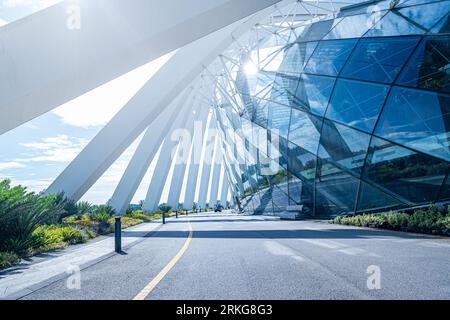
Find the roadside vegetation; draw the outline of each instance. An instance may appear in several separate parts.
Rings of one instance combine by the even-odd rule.
[[[400,231],[420,233],[446,236],[450,236],[450,207],[445,210],[440,210],[434,206],[429,206],[431,207],[416,210],[411,213],[399,212],[391,212],[372,214],[368,214],[349,216],[337,216],[331,223],[346,225],[394,230]]]
[[[11,186],[9,180],[2,180],[0,184],[0,269],[7,268],[17,263],[23,258],[29,257],[47,251],[64,248],[70,245],[83,243],[98,236],[114,232],[114,209],[107,205],[93,205],[87,202],[75,202],[66,198],[64,194],[46,195],[29,192],[22,186]],[[122,225],[123,229],[145,222],[161,218],[161,213],[144,214],[141,210],[129,210],[122,218]]]

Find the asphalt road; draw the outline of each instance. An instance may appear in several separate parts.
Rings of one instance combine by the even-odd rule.
[[[59,280],[23,298],[25,299],[133,299],[146,288],[145,299],[450,299],[450,240],[446,239],[393,232],[354,228],[313,221],[281,221],[263,217],[220,214],[205,214],[179,218],[171,221],[150,236],[127,250],[126,254],[113,256],[81,271],[80,289],[67,289],[67,280]],[[193,231],[189,242],[189,223]]]

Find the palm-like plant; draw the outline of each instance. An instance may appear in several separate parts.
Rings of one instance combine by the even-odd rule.
[[[64,201],[59,201],[55,198],[50,196],[40,196],[28,191],[22,186],[10,187],[10,180],[4,180],[0,182],[0,251],[10,251],[18,253],[24,253],[29,249],[38,244],[36,243],[37,239],[33,237],[33,232],[39,225],[53,223],[59,220],[64,213]]]

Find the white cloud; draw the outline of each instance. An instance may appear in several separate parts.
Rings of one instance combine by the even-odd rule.
[[[21,162],[68,162],[72,161],[87,144],[88,140],[77,138],[72,138],[65,135],[56,135],[58,136],[48,137],[36,142],[21,143],[21,145],[34,152],[33,156],[25,158],[17,159],[14,161]]]
[[[0,19],[0,27],[4,26],[4,25],[8,24],[8,22],[2,19]]]
[[[37,9],[43,9],[53,5],[57,3],[61,2],[61,0],[3,0],[2,5],[3,3],[3,7],[8,8],[27,7]]]
[[[3,171],[11,169],[25,168],[26,166],[26,165],[20,162],[14,161],[11,161],[7,162],[0,162],[0,172]]]
[[[51,184],[52,180],[53,179],[15,179],[14,177],[10,177],[12,187],[13,186],[20,185],[27,188],[27,190],[38,193],[44,190]]]
[[[53,110],[53,113],[60,117],[64,123],[74,126],[84,128],[96,126],[103,126],[128,102],[171,56],[171,54],[167,54],[122,76],[111,81]]]

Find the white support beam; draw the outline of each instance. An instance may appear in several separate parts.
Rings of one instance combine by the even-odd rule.
[[[120,214],[124,214],[144,177],[164,138],[171,129],[175,119],[182,112],[186,114],[188,110],[188,105],[181,111],[180,108],[191,93],[192,88],[186,88],[170,105],[170,106],[153,121],[148,128],[128,165],[111,199],[111,206]]]
[[[222,206],[226,207],[227,203],[228,194],[229,190],[229,181],[226,175],[226,173],[224,176],[221,193],[220,198],[220,202],[222,205]]]
[[[223,158],[220,145],[219,146],[220,140],[217,136],[216,143],[216,145],[212,171],[213,171],[210,189],[209,200],[209,201],[211,208],[215,208],[213,207],[217,204],[218,198],[218,193],[220,178],[222,167],[222,160]]]
[[[169,1],[149,0],[134,0],[130,1],[116,0],[67,0],[0,28],[0,134],[12,129],[131,70],[248,16],[281,0],[173,0]]]
[[[199,192],[198,203],[201,209],[205,209],[206,205],[210,177],[212,166],[213,159],[214,155],[214,150],[217,146],[218,139],[217,134],[216,123],[212,118],[208,129],[206,133],[206,143],[204,146],[204,159],[202,165],[202,173],[201,175]]]
[[[184,106],[186,107],[187,113],[180,114],[171,128],[171,129],[166,135],[160,153],[145,199],[143,209],[147,212],[152,212],[157,210],[160,203],[161,196],[173,161],[177,161],[177,156],[175,152],[176,151],[180,141],[178,136],[174,137],[178,130],[183,129],[189,130],[190,127],[194,120],[198,105],[198,97],[192,94],[191,98],[186,101]]]
[[[174,98],[190,84],[206,65],[208,65],[238,37],[271,12],[273,8],[267,8],[248,18],[233,24],[181,48],[113,118],[57,178],[46,191],[46,193],[56,193],[64,190],[66,196],[74,200],[79,200],[84,194],[122,153],[148,126]],[[286,4],[292,1],[287,0]]]
[[[179,199],[180,201],[180,195],[183,183],[183,179],[185,175],[185,172],[187,167],[188,161],[187,156],[185,161],[179,161],[175,164],[170,186],[167,203],[174,209],[178,209]],[[188,138],[191,139],[191,154],[196,151],[194,144],[196,140],[195,132],[193,129],[195,123],[202,122],[207,118],[209,111],[209,107],[205,105],[200,105],[196,116],[194,122],[190,122],[188,127],[186,129],[190,134]],[[186,142],[182,142],[183,144]]]
[[[200,167],[201,155],[206,138],[204,134],[208,120],[206,117],[202,122],[197,125],[194,130],[194,140],[195,144],[191,153],[191,155],[188,174],[185,195],[183,205],[183,209],[187,210],[191,210],[193,207],[196,189],[199,170]]]

